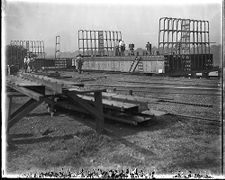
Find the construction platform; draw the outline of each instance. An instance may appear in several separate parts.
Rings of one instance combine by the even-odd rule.
[[[7,76],[7,95],[9,104],[8,111],[8,118],[7,131],[16,123],[31,112],[31,111],[44,102],[48,105],[48,109],[52,117],[56,109],[60,110],[63,108],[67,110],[77,111],[82,113],[89,114],[96,119],[96,131],[100,133],[104,130],[104,119],[109,119],[126,123],[135,125],[152,119],[153,116],[142,113],[148,109],[147,103],[130,95],[119,95],[111,93],[106,92],[106,88],[97,88],[85,87],[83,83],[77,82],[67,81],[48,77],[43,75],[39,75],[31,73],[21,73],[17,75],[11,75]],[[12,97],[25,96],[30,98],[27,102],[15,111],[16,112],[11,113],[11,107]]]

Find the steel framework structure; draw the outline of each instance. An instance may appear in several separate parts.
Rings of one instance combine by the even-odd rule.
[[[79,52],[83,54],[85,56],[109,56],[114,54],[116,46],[118,46],[119,40],[121,39],[122,41],[122,33],[119,31],[113,31],[93,30],[78,30],[78,44]]]
[[[56,36],[56,40],[55,49],[55,59],[59,59],[60,57],[60,36],[58,36],[60,35]]]
[[[188,19],[174,18],[164,17],[159,19],[159,25],[158,44],[158,48],[161,53],[166,54],[210,54],[210,50],[209,29],[209,22],[204,20],[196,20]]]
[[[14,46],[18,46],[18,47],[20,46],[25,48],[26,50],[27,48],[27,55],[34,54],[38,57],[41,58],[45,58],[44,41],[40,41],[28,40],[11,40],[10,45]]]
[[[209,22],[204,20],[198,20],[175,18],[164,17],[159,19],[158,48],[159,52],[165,56],[165,72],[170,73],[177,73],[181,74],[184,73],[188,73],[196,71],[208,71],[212,69],[213,63],[213,57],[210,51],[209,28]]]

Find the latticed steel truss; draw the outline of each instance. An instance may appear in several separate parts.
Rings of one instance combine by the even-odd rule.
[[[113,55],[115,47],[118,46],[120,38],[122,41],[122,33],[119,31],[113,31],[93,30],[78,30],[78,46],[79,50],[83,55],[88,56],[108,56]]]
[[[159,19],[159,27],[158,42],[158,46],[160,53],[165,54],[210,54],[210,50],[209,29],[209,22],[204,20],[196,20],[188,19],[174,18],[164,17]]]
[[[58,36],[60,35],[56,36],[56,40],[55,49],[55,59],[60,59],[60,36]]]
[[[38,57],[43,58],[45,58],[44,43],[44,41],[40,41],[24,40],[11,40],[10,45],[15,46],[20,46],[26,49],[27,49],[27,55],[34,54]]]

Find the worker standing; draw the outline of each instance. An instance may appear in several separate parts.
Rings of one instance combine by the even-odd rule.
[[[27,56],[25,56],[24,59],[24,68],[26,74],[27,72],[27,67],[28,69],[27,60]]]
[[[126,55],[124,54],[125,50],[125,45],[124,41],[122,41],[121,52],[121,56],[122,56]]]
[[[31,71],[34,71],[35,70],[34,66],[35,62],[33,61],[35,61],[33,57],[31,55],[30,58],[30,65]]]
[[[80,75],[82,71],[83,62],[83,59],[81,55],[82,54],[79,54],[76,60],[77,64],[77,68]]]
[[[146,47],[148,55],[151,55],[151,51],[152,47],[151,43],[147,42]]]
[[[123,43],[121,39],[119,41],[119,56],[123,55],[122,54],[122,49]]]
[[[27,64],[27,72],[30,73],[31,71],[31,69],[30,64],[31,66],[30,62],[30,58],[28,56],[27,58],[27,62],[26,60]]]

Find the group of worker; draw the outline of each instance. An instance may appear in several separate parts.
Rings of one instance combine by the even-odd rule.
[[[118,46],[116,46],[116,56],[123,56],[126,54],[124,53],[126,49],[124,41],[120,39],[119,42]],[[147,55],[151,55],[152,53],[152,44],[148,42],[147,43],[146,45]],[[129,47],[133,55],[134,48],[133,50],[134,47],[134,44],[130,44],[129,45]],[[133,46],[131,47],[130,45],[131,45]]]
[[[26,73],[30,73],[30,72],[34,71],[34,58],[30,56],[25,56],[24,59],[24,69]]]
[[[124,53],[126,48],[125,45],[124,41],[120,39],[118,43],[119,44],[115,46],[115,55],[118,56],[124,56],[125,54]]]

